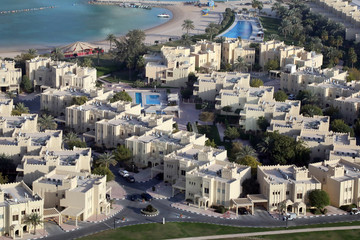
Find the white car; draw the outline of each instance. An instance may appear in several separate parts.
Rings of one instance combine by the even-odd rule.
[[[119,170],[119,172],[120,176],[125,177],[129,176],[129,172],[125,170]]]
[[[350,213],[351,215],[355,215],[360,214],[360,213],[359,209],[355,208],[352,208],[352,209]]]

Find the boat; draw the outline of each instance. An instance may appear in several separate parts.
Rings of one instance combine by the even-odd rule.
[[[163,13],[158,15],[157,16],[157,17],[162,18],[170,18],[170,15],[165,13]]]

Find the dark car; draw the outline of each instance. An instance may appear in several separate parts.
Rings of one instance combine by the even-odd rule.
[[[130,200],[133,201],[137,201],[141,202],[143,198],[142,197],[140,194],[134,194],[130,196]]]
[[[150,194],[146,193],[142,193],[141,196],[145,201],[152,201],[153,198]]]
[[[135,178],[132,176],[130,175],[126,177],[126,180],[131,183],[134,183],[135,182]]]
[[[239,210],[238,210],[241,215],[248,215],[249,214],[246,208],[239,208]]]

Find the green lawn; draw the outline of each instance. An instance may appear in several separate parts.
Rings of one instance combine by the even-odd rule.
[[[251,232],[259,232],[273,230],[284,230],[284,228],[261,228],[239,227],[234,227],[200,223],[167,223],[164,225],[157,223],[153,223],[151,224],[143,224],[109,230],[82,238],[84,240],[96,239],[94,240],[121,239],[125,240],[128,239],[140,240],[155,239],[164,239],[203,236],[212,235],[231,234]],[[267,236],[261,236],[256,238],[267,239],[296,239],[300,240],[315,239],[319,240],[346,239],[359,239],[360,230],[350,230],[348,231],[339,231],[310,233],[302,233]],[[359,225],[360,222],[351,222],[349,223],[319,224],[315,225],[296,227],[289,227],[289,229],[309,228],[316,227],[344,226]]]
[[[292,44],[292,43],[297,41],[290,37],[292,36],[288,36],[286,40],[284,38],[279,32],[278,29],[281,23],[281,19],[274,18],[268,17],[260,17],[260,20],[264,29],[264,39],[265,41],[269,40],[268,38],[271,34],[275,34],[279,36],[279,40],[283,41],[288,44]]]
[[[110,82],[116,82],[114,83],[121,82],[128,83],[132,83],[136,80],[137,76],[136,77],[137,73],[135,71],[131,71],[131,81],[129,78],[129,71],[126,69],[125,69],[121,71],[116,71],[112,72],[110,77],[107,77],[103,79]]]
[[[223,144],[220,138],[219,132],[218,131],[217,126],[211,125],[198,125],[197,127],[200,134],[205,134],[210,140],[214,140],[216,144],[217,145],[221,145]]]
[[[258,238],[268,239],[285,240],[307,240],[311,239],[322,240],[336,240],[341,239],[352,240],[356,240],[360,239],[360,230],[342,230],[340,231],[331,231],[323,232],[303,233],[287,234],[279,235],[259,236]]]

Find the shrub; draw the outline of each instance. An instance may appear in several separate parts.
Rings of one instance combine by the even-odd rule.
[[[344,205],[340,206],[340,209],[344,211],[350,212],[352,208],[356,208],[357,206],[354,204],[350,204],[352,205]]]
[[[219,206],[213,206],[213,207],[215,210],[215,212],[223,214],[229,210],[222,205],[217,205]]]
[[[316,208],[312,208],[314,209],[310,209],[310,212],[315,215],[317,215],[321,214],[321,213],[320,209]]]
[[[143,209],[145,211],[150,213],[157,212],[157,211],[158,210],[151,205],[147,205],[149,206],[145,206],[147,207]]]
[[[195,106],[195,108],[199,110],[202,109],[202,104],[200,103],[196,103]]]

